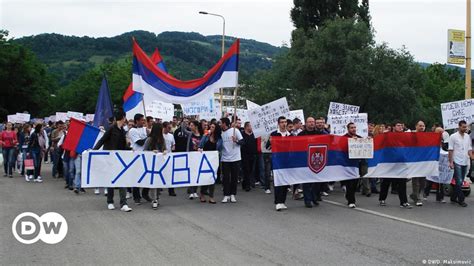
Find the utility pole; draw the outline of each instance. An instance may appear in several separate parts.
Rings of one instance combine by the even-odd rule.
[[[471,99],[471,0],[467,0],[466,7],[466,57],[465,78],[465,99]]]

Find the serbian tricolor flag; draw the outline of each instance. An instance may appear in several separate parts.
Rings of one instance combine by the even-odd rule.
[[[133,90],[133,82],[131,82],[125,92],[123,96],[123,108],[126,113],[128,119],[133,119],[134,115],[138,113],[145,114],[144,105],[141,103],[143,98],[143,94]],[[159,52],[156,48],[151,58],[151,60],[159,69],[165,73],[167,73],[167,69]]]
[[[81,155],[83,151],[88,149],[92,149],[97,142],[102,137],[103,133],[100,129],[89,125],[77,119],[71,118],[70,123],[66,137],[62,146],[64,150],[74,151]]]
[[[351,160],[348,156],[348,138],[343,136],[327,135],[315,135],[313,136],[281,137],[271,137],[272,157],[274,180],[275,186],[298,184],[304,183],[319,182],[338,181],[359,178],[359,173],[358,168],[359,160]]]
[[[365,177],[390,178],[410,178],[415,177],[438,176],[439,172],[439,160],[441,139],[441,135],[437,133],[417,132],[413,132],[397,133],[394,132],[377,135],[374,139],[374,158],[368,160],[369,169]]]
[[[159,69],[134,40],[133,45],[133,90],[142,93],[144,97],[145,106],[155,100],[178,104],[187,103],[194,100],[208,98],[220,88],[229,87],[237,87],[238,83],[239,44],[238,38],[224,56],[220,59],[218,63],[207,72],[202,78],[186,81],[179,80]]]

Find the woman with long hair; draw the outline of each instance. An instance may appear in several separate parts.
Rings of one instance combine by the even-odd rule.
[[[163,135],[163,127],[161,123],[154,123],[150,133],[144,144],[144,151],[152,151],[156,153],[166,153],[166,144]],[[152,207],[155,211],[158,208],[159,202],[158,203],[160,193],[158,188],[150,189],[150,197],[152,200]]]
[[[199,147],[199,151],[211,151],[220,150],[222,145],[221,130],[219,126],[214,122],[209,125],[209,132],[201,140]],[[214,196],[215,184],[211,184],[213,185],[201,186],[200,193],[200,202],[206,202],[206,194],[209,198],[208,203],[215,204]]]
[[[25,180],[28,181],[33,178],[31,174],[29,176],[28,171],[25,170],[25,165],[24,163],[27,158],[27,155],[29,151],[28,148],[29,141],[31,133],[31,125],[27,123],[23,125],[23,127],[22,131],[19,135],[19,147],[22,155],[22,159],[23,161],[21,171],[21,175],[25,175]]]
[[[35,127],[33,134],[31,134],[28,148],[30,152],[33,159],[34,165],[34,177],[33,181],[36,182],[43,182],[41,175],[40,177],[41,172],[41,168],[42,156],[43,153],[46,149],[46,141],[42,128],[42,124],[37,124]]]
[[[198,151],[201,140],[203,135],[203,131],[199,122],[195,120],[194,120],[189,123],[189,128],[191,132],[192,133],[188,135],[187,146],[187,152],[194,151]],[[189,199],[193,199],[199,197],[197,194],[197,186],[192,186],[194,187],[188,187],[187,191],[189,195]]]
[[[6,129],[0,133],[0,145],[3,150],[4,164],[4,177],[9,176],[11,179],[13,176],[12,174],[15,162],[15,148],[18,143],[17,139],[17,135],[13,129],[13,125],[10,121],[6,125]]]

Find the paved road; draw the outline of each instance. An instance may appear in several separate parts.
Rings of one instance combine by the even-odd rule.
[[[266,195],[260,189],[245,193],[239,190],[236,204],[211,204],[188,200],[183,189],[177,190],[178,197],[162,196],[161,207],[154,212],[148,204],[137,206],[129,202],[134,212],[128,213],[107,210],[105,197],[96,195],[90,189],[86,194],[78,195],[63,188],[64,181],[50,178],[50,165],[44,165],[45,183],[26,183],[18,175],[12,179],[0,177],[0,265],[18,264],[77,265],[143,264],[174,265],[318,265],[325,264],[340,265],[408,265],[415,264],[422,265],[422,261],[433,259],[474,260],[474,241],[473,237],[474,207],[473,195],[465,200],[470,206],[463,208],[449,204],[436,204],[433,195],[424,206],[409,210],[399,209],[397,195],[389,195],[387,207],[379,207],[377,199],[358,196],[358,206],[364,209],[461,232],[469,236],[461,236],[400,221],[358,210],[353,210],[327,202],[313,209],[305,209],[301,201],[288,200],[289,211],[274,212],[273,195]],[[16,241],[11,232],[12,221],[19,213],[31,211],[39,215],[52,211],[60,213],[66,218],[69,228],[67,237],[60,244],[50,245],[39,242],[27,246]],[[343,194],[338,189],[325,199],[332,202],[344,203]],[[221,199],[221,191],[217,197]]]

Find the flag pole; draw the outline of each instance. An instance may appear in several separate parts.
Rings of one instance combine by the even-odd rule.
[[[236,121],[237,115],[236,116],[237,110],[237,98],[238,84],[235,88],[234,93],[234,113],[233,115],[234,127],[233,135],[235,138],[236,134],[236,123],[237,125]]]

